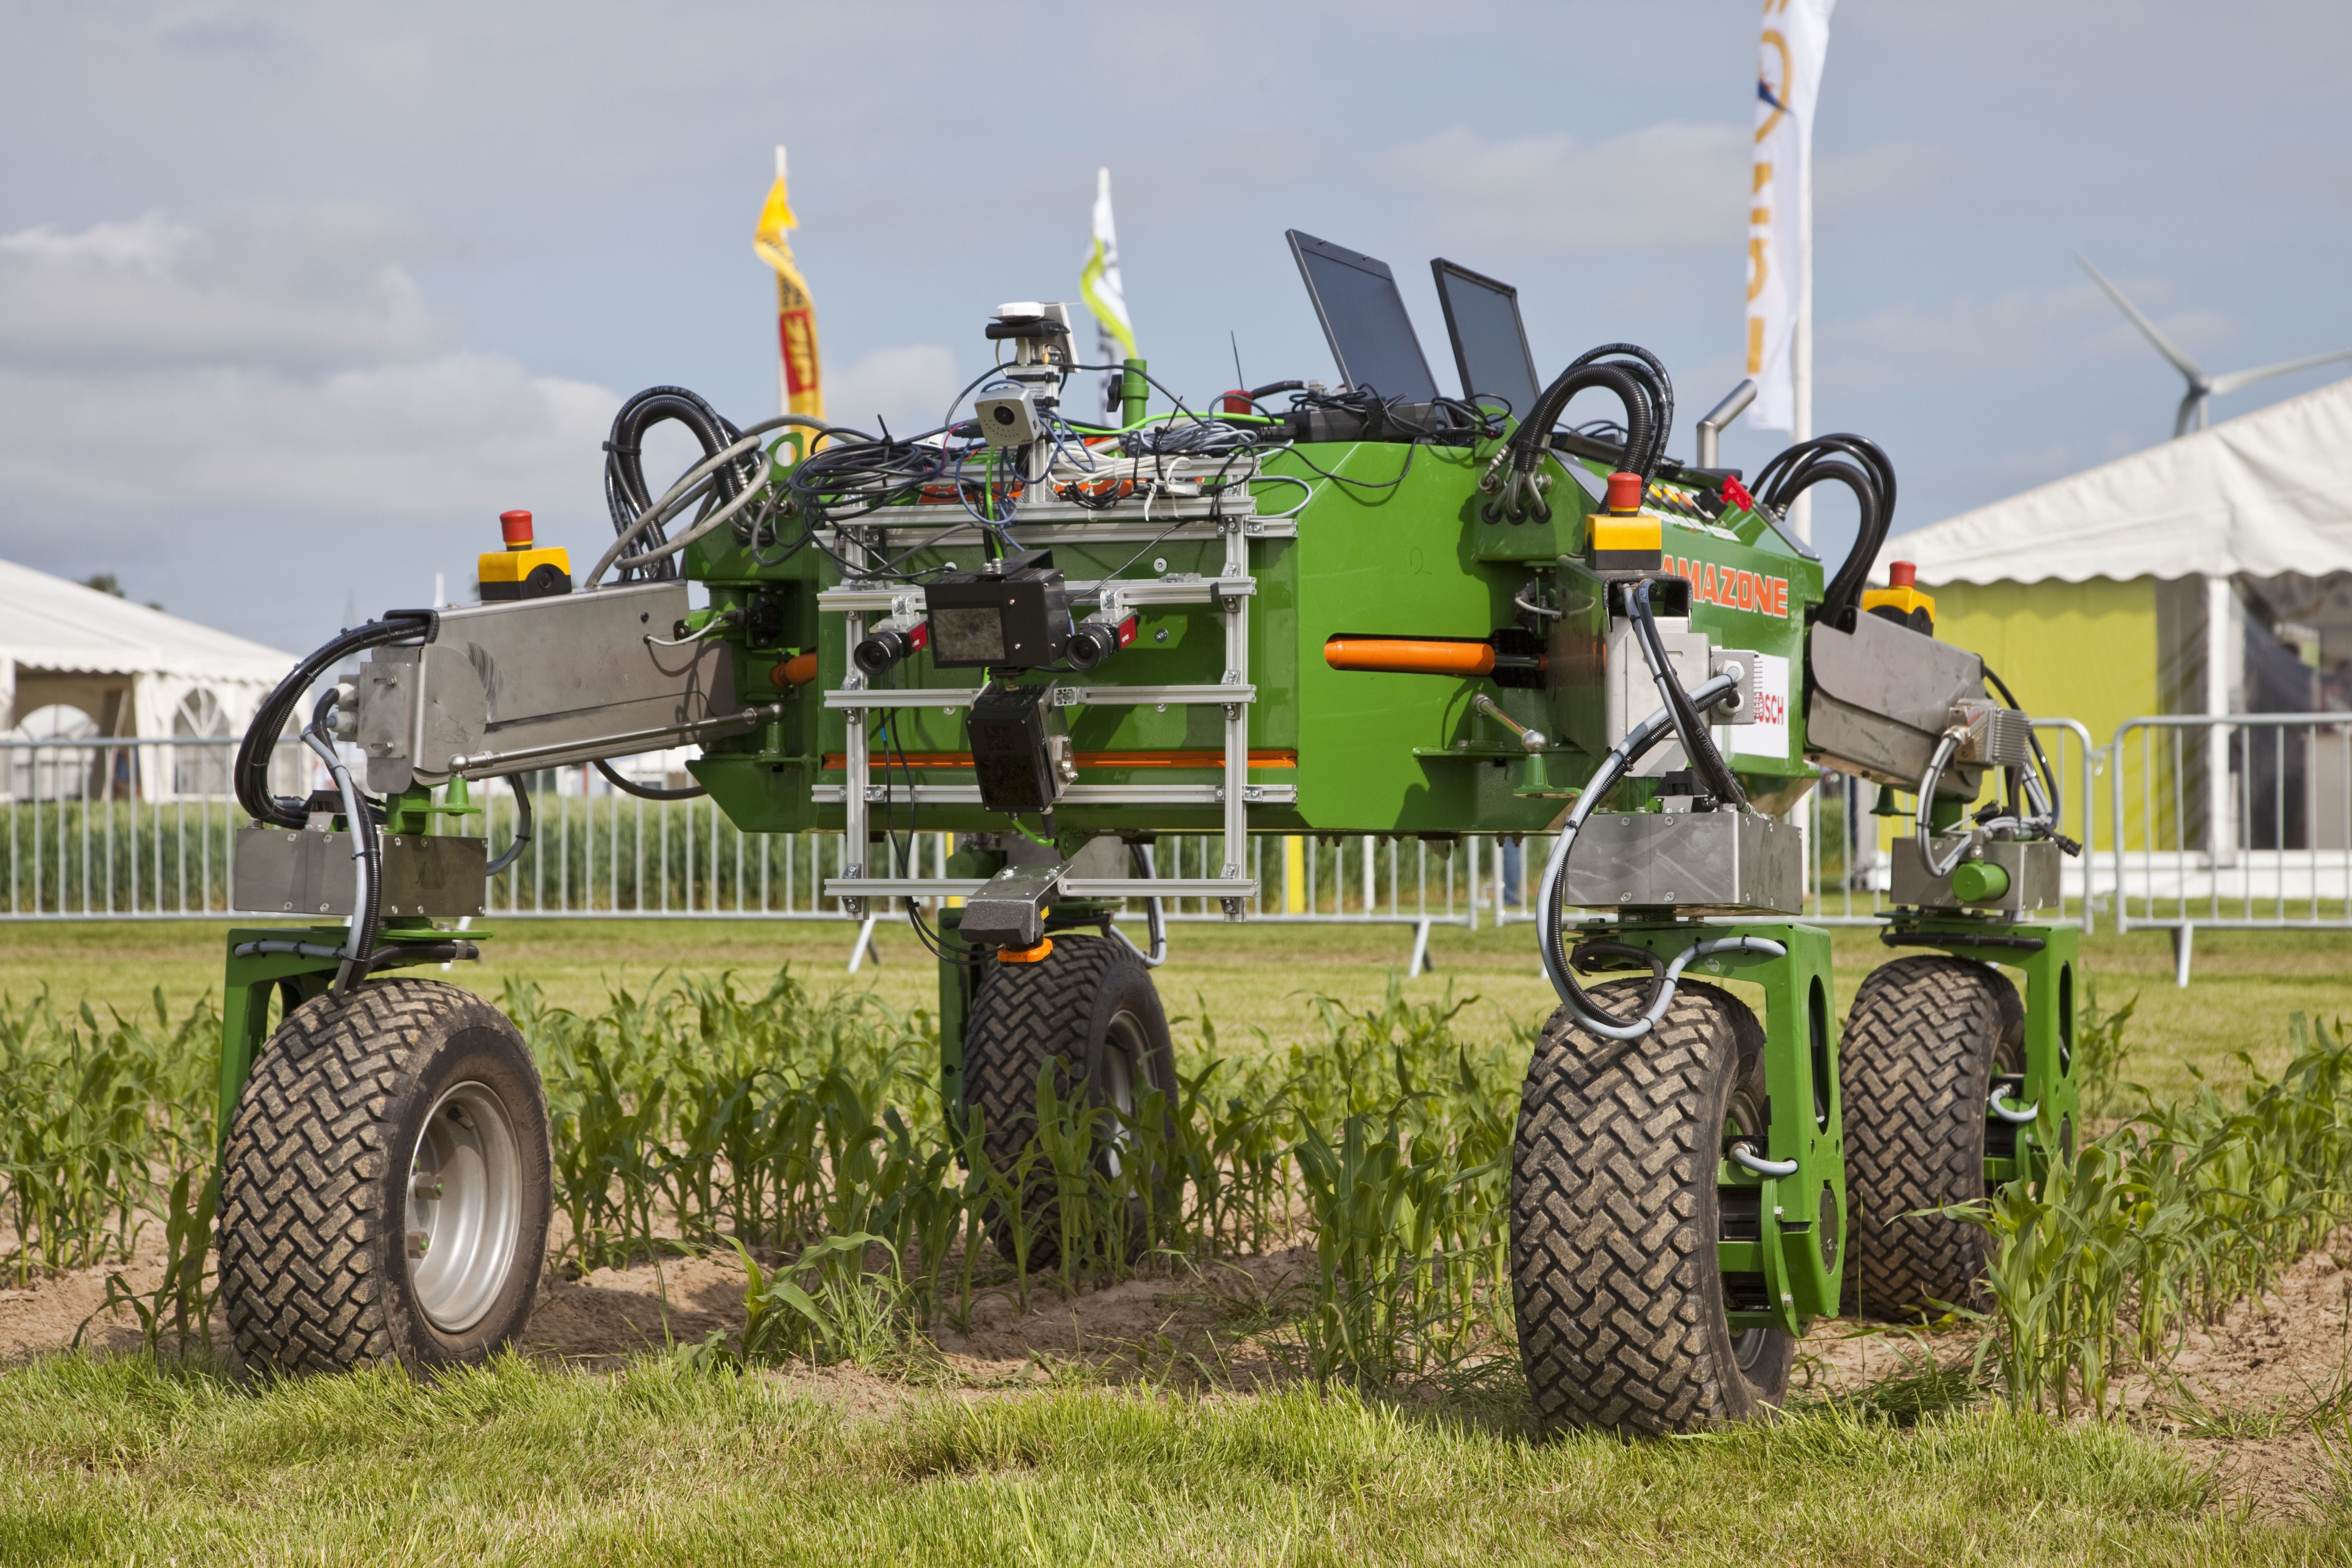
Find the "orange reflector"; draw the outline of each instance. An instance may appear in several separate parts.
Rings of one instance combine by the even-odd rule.
[[[997,954],[998,962],[1012,963],[1028,963],[1040,962],[1050,954],[1054,946],[1053,939],[1049,936],[1044,938],[1034,947],[1025,950],[1000,949]]]
[[[1496,654],[1490,643],[1473,639],[1333,637],[1327,640],[1324,650],[1327,663],[1333,669],[1377,672],[1435,674],[1460,677],[1483,676],[1492,672]]]

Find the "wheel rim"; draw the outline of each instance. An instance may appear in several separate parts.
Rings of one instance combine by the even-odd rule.
[[[1100,1081],[1096,1089],[1100,1103],[1116,1110],[1119,1118],[1108,1133],[1104,1153],[1108,1173],[1115,1176],[1120,1173],[1122,1150],[1132,1136],[1131,1123],[1136,1109],[1136,1081],[1150,1042],[1141,1020],[1131,1012],[1122,1010],[1113,1016],[1107,1029],[1100,1066]]]
[[[483,1083],[469,1081],[450,1088],[435,1102],[423,1125],[412,1158],[406,1205],[406,1252],[412,1294],[426,1320],[444,1333],[461,1333],[481,1321],[499,1298],[513,1265],[520,1227],[520,1160],[511,1121],[499,1098]]]

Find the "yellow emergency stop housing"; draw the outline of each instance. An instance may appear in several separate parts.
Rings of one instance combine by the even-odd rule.
[[[572,582],[567,550],[560,546],[515,548],[483,553],[478,557],[478,576],[481,600],[486,603],[527,599],[571,593]]]
[[[1663,563],[1662,522],[1658,517],[1645,513],[1596,513],[1590,515],[1589,542],[1594,568],[1600,571],[1657,571]]]
[[[1913,629],[1932,633],[1936,605],[1933,596],[1910,584],[1868,589],[1862,595],[1861,605],[1864,613],[1878,613]]]

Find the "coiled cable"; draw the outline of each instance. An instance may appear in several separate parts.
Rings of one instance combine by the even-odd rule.
[[[651,427],[665,421],[681,424],[699,443],[707,459],[738,442],[743,434],[700,396],[686,388],[666,385],[645,389],[627,400],[616,415],[604,447],[607,456],[604,479],[608,509],[615,532],[625,541],[641,532],[649,534],[648,544],[656,549],[667,542],[658,521],[648,524],[645,516],[654,506],[643,473],[643,437]],[[756,467],[719,466],[712,479],[704,506],[733,500],[757,476]],[[678,575],[676,562],[667,553],[624,566],[623,580],[668,580]],[[601,568],[588,581],[593,587]]]
[[[1782,515],[1796,497],[1822,481],[1842,484],[1854,495],[1861,513],[1855,541],[1846,558],[1826,585],[1822,601],[1809,612],[1809,617],[1850,630],[1864,586],[1890,531],[1896,500],[1896,481],[1891,460],[1877,444],[1857,434],[1835,433],[1797,443],[1776,454],[1748,488],[1758,499]]]
[[[533,811],[529,792],[524,785],[522,774],[509,775],[508,781],[514,795],[517,808],[517,824],[509,846],[485,866],[486,876],[496,876],[509,868],[519,858],[533,835]]]
[[[301,737],[326,765],[341,796],[351,841],[354,872],[353,910],[332,992],[341,998],[371,967],[379,920],[382,880],[381,849],[374,816],[325,730],[329,718],[340,705],[340,687],[328,689],[317,704]]]
[[[1633,727],[1601,761],[1563,823],[1538,888],[1537,922],[1543,966],[1559,997],[1584,1029],[1605,1037],[1629,1041],[1647,1035],[1671,1002],[1681,964],[1673,965],[1659,984],[1659,993],[1646,1016],[1629,1021],[1614,1018],[1584,992],[1575,977],[1565,937],[1566,879],[1570,856],[1580,832],[1602,800],[1645,753],[1676,731],[1673,716],[1663,707]],[[1688,695],[1696,707],[1704,712],[1738,689],[1728,674],[1713,677]],[[1695,950],[1684,955],[1683,963],[1704,954]]]
[[[302,659],[264,699],[244,733],[233,767],[232,781],[237,804],[257,824],[298,830],[308,825],[303,797],[275,797],[269,794],[268,774],[275,748],[303,697],[322,673],[342,659],[368,648],[430,638],[438,616],[427,610],[388,610],[382,619],[342,632]]]

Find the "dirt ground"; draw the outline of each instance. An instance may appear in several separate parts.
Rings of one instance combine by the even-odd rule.
[[[978,1291],[966,1330],[941,1328],[927,1349],[882,1373],[848,1367],[791,1367],[771,1375],[858,1415],[884,1417],[909,1401],[947,1393],[968,1398],[1060,1381],[1147,1378],[1183,1386],[1248,1390],[1298,1375],[1277,1341],[1286,1296],[1313,1281],[1314,1252],[1300,1247],[1252,1258],[1190,1267],[1177,1277],[1142,1278],[1065,1299],[1049,1280],[1032,1286],[1025,1310],[1007,1289]],[[2352,1228],[2294,1265],[2263,1300],[2242,1302],[2213,1329],[2195,1331],[2164,1377],[2124,1376],[2116,1385],[2129,1420],[2176,1443],[2221,1480],[2219,1506],[2299,1511],[2352,1465],[2330,1457],[2328,1444],[2352,1450]],[[744,1272],[733,1259],[697,1257],[546,1281],[522,1346],[532,1356],[596,1369],[742,1327]],[[102,1313],[107,1270],[76,1270],[0,1290],[0,1368],[79,1342],[102,1351],[138,1348],[139,1321],[127,1308]],[[1790,1395],[1798,1400],[1855,1392],[1891,1375],[1968,1362],[1975,1338],[1833,1322],[1820,1324],[1803,1344]],[[149,1247],[119,1272],[132,1290],[152,1289],[161,1276],[160,1247]],[[226,1328],[216,1312],[209,1330],[216,1353],[226,1353]]]

